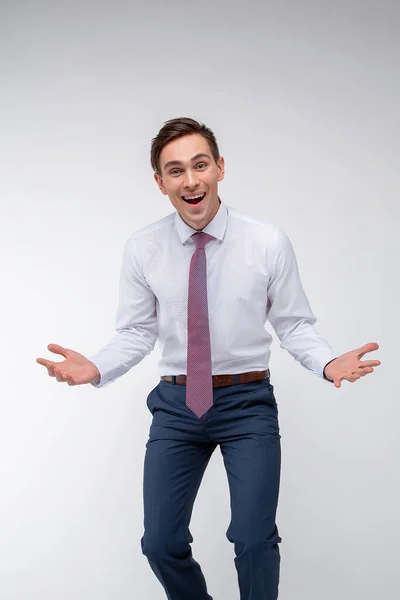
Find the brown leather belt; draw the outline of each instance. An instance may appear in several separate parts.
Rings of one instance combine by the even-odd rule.
[[[213,384],[213,388],[232,385],[252,382],[265,379],[270,377],[270,370],[269,369],[262,371],[255,371],[237,374],[221,375],[212,375]],[[186,385],[186,375],[178,375],[176,376],[162,376],[161,379],[167,382],[179,385]]]

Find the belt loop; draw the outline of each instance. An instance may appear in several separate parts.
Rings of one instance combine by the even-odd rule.
[[[239,376],[238,374],[234,374],[234,384],[238,384],[239,382]]]
[[[176,376],[173,375],[172,378],[172,382],[175,386],[176,384]]]

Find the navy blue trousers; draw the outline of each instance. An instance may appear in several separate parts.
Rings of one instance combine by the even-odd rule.
[[[281,539],[275,522],[279,491],[281,460],[281,453],[277,403],[274,396],[273,387],[269,378],[261,381],[214,388],[213,396],[214,404],[200,419],[185,405],[186,386],[162,381],[147,396],[147,406],[153,416],[145,452],[143,486],[144,514],[144,534],[141,540],[142,551],[164,589],[169,600],[214,600],[208,592],[204,576],[199,565],[193,557],[190,544],[193,540],[189,527],[194,502],[205,470],[215,447],[219,445],[227,475],[231,502],[231,519],[226,534],[228,540],[234,544],[235,563],[241,600],[276,600],[278,596],[280,561],[279,543]]]

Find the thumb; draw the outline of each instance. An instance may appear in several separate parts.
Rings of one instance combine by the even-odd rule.
[[[57,354],[59,354],[65,357],[66,359],[68,352],[69,351],[65,348],[59,345],[55,344],[49,344],[48,346],[48,350]]]

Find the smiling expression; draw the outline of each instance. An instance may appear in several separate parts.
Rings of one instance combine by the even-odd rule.
[[[216,163],[211,152],[208,142],[202,135],[197,133],[183,136],[171,141],[163,147],[159,157],[159,162],[161,174],[155,173],[154,177],[162,193],[169,196],[171,202],[184,221],[194,229],[200,231],[212,220],[218,211],[220,202],[218,196],[218,182],[224,178],[224,160],[221,156]],[[191,204],[187,200],[196,196],[204,196],[200,201],[193,199]]]

